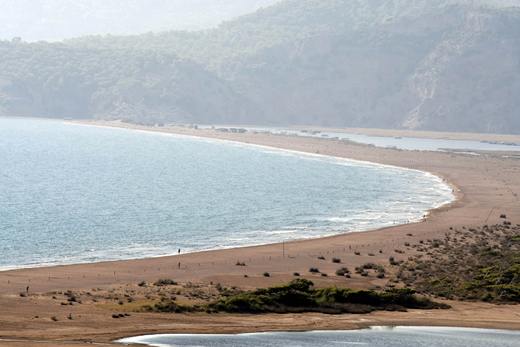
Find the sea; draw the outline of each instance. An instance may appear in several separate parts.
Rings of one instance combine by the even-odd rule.
[[[163,256],[177,253],[245,246],[319,237],[342,233],[363,231],[421,220],[431,210],[454,200],[453,189],[440,178],[426,172],[390,166],[227,141],[207,139],[148,131],[81,125],[59,120],[19,118],[0,118],[0,270],[29,267]]]

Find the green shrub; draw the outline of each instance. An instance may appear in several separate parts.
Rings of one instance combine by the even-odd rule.
[[[271,312],[278,313],[301,312],[346,313],[365,313],[377,310],[404,310],[408,308],[420,308],[424,309],[447,308],[448,306],[435,303],[425,298],[416,297],[414,290],[406,289],[399,289],[380,292],[368,290],[356,290],[335,287],[314,289],[311,281],[303,279],[296,279],[286,285],[257,290],[252,292],[240,293],[227,298],[223,298],[209,306],[209,310],[236,313],[262,313]]]
[[[335,273],[336,273],[337,276],[345,276],[345,275],[350,273],[349,269],[345,267],[340,267],[342,268],[337,269]]]
[[[171,279],[160,279],[155,282],[154,283],[155,286],[165,286],[175,285],[179,284],[175,281]]]

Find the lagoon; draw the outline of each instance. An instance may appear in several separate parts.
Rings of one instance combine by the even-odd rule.
[[[203,347],[304,347],[343,346],[394,347],[520,347],[520,332],[516,331],[458,328],[434,327],[373,327],[369,329],[346,331],[327,331],[266,333],[227,335],[154,335],[125,339],[118,341],[125,344],[138,343],[156,347],[198,346]]]
[[[484,151],[501,152],[510,152],[515,153],[520,152],[520,143],[495,143],[482,141],[468,140],[439,139],[412,137],[396,137],[367,135],[358,133],[346,132],[328,131],[324,130],[319,132],[305,131],[284,128],[266,127],[248,127],[247,130],[254,132],[265,132],[275,134],[280,134],[307,137],[344,140],[367,145],[384,148],[394,148],[403,150],[422,151],[445,151],[476,155],[480,152]]]

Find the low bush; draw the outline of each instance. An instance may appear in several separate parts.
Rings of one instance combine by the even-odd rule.
[[[349,269],[345,267],[340,267],[342,268],[337,269],[335,273],[336,273],[337,276],[345,276],[345,275],[350,273]]]
[[[152,312],[171,313],[181,313],[198,311],[198,307],[194,306],[188,306],[180,305],[173,300],[161,300],[160,302],[153,305],[144,306],[142,310]]]
[[[164,286],[177,285],[177,282],[171,279],[160,279],[155,282],[154,281],[154,286]]]

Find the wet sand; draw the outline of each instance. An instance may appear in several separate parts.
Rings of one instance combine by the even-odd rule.
[[[520,329],[520,306],[473,303],[449,303],[455,308],[444,311],[412,311],[405,313],[378,312],[368,315],[325,316],[316,314],[244,316],[193,314],[189,315],[136,313],[122,320],[112,319],[110,311],[94,303],[62,307],[51,299],[49,291],[108,289],[136,285],[140,280],[154,281],[160,278],[173,278],[179,282],[214,283],[245,288],[254,288],[287,282],[293,278],[292,273],[298,272],[320,285],[337,285],[358,288],[371,288],[384,285],[385,279],[355,277],[350,279],[307,275],[309,267],[316,267],[332,276],[339,265],[316,259],[320,254],[327,258],[339,257],[350,269],[370,261],[387,264],[389,255],[404,260],[415,251],[405,248],[405,243],[443,237],[450,227],[459,228],[501,223],[500,214],[506,214],[512,223],[520,223],[520,161],[491,153],[475,156],[437,152],[425,152],[384,149],[334,140],[247,133],[239,134],[181,128],[154,128],[130,125],[116,122],[85,122],[90,125],[126,127],[139,130],[167,132],[221,139],[374,162],[427,171],[442,177],[454,187],[457,199],[453,204],[435,210],[422,222],[361,233],[348,233],[331,237],[261,246],[187,254],[169,257],[9,271],[0,273],[0,346],[36,346],[42,343],[20,343],[1,341],[8,338],[55,341],[49,345],[58,345],[56,341],[84,341],[107,342],[119,337],[153,333],[192,332],[233,332],[279,330],[340,329],[372,325],[442,325]],[[29,285],[29,297],[20,297],[19,293],[25,291]],[[405,254],[396,254],[395,249],[406,249]],[[248,266],[236,266],[236,261],[244,261]],[[272,277],[263,277],[263,272],[269,272]],[[72,320],[66,319],[69,314],[73,316]]]

